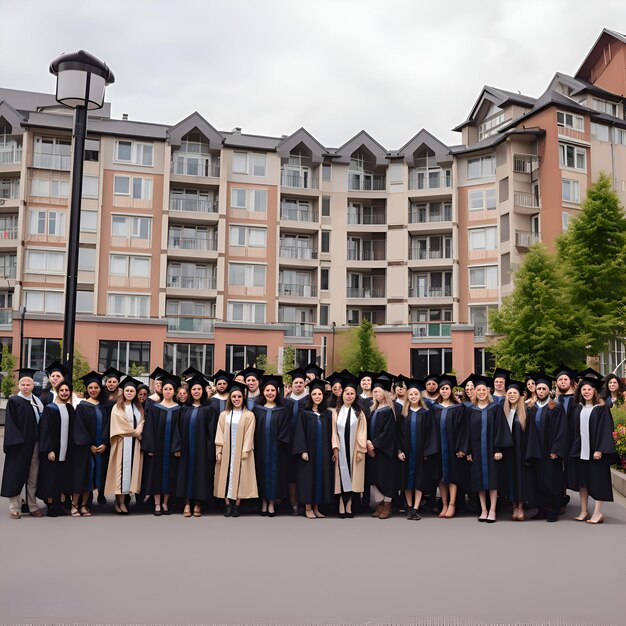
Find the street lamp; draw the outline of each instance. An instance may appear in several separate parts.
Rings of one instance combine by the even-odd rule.
[[[87,111],[102,108],[104,101],[105,86],[114,82],[114,75],[105,63],[83,50],[62,55],[51,63],[50,72],[57,77],[56,100],[67,107],[75,109],[72,177],[67,266],[62,360],[67,372],[67,380],[72,381],[77,288],[80,222],[80,208],[82,193],[83,167],[87,119]]]

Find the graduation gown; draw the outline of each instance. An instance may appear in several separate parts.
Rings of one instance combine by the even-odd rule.
[[[101,403],[96,405],[84,400],[76,407],[74,425],[74,449],[72,453],[72,493],[83,493],[97,489],[103,493],[107,470],[110,451],[110,409]],[[106,445],[106,449],[103,453],[93,455],[90,449],[92,445],[98,447],[102,444]]]
[[[222,412],[219,416],[215,439],[216,455],[222,453],[221,463],[216,463],[214,491],[214,496],[223,499],[227,497],[229,486],[230,465],[233,465],[232,486],[233,499],[246,499],[258,497],[256,478],[254,449],[255,417],[251,411],[244,409],[237,429],[235,441],[235,449],[231,451],[231,430],[229,417],[232,413]],[[246,460],[242,458],[244,451],[247,455]]]
[[[569,439],[569,427],[566,414],[562,404],[558,403],[552,408],[547,404],[541,407],[536,404],[527,408],[527,423],[535,435],[528,441],[529,449],[526,454],[530,460],[535,459],[532,466],[536,493],[533,495],[540,497],[542,493],[554,497],[561,496],[563,492],[564,476],[564,464],[568,456],[570,448]],[[551,454],[556,454],[558,458],[554,459],[549,458]]]
[[[397,426],[396,418],[393,407],[383,406],[373,411],[368,420],[368,427],[367,438],[373,443],[375,457],[367,455],[366,464],[366,474],[367,484],[375,486],[386,497],[393,497],[398,489],[396,478],[398,461],[397,456],[397,434],[396,430]]]
[[[293,447],[292,418],[289,412],[289,407],[281,406],[269,408],[257,404],[253,410],[256,422],[255,429],[255,441],[254,445],[258,493],[260,497],[269,500],[283,499],[288,496],[288,489],[292,457],[291,452]]]
[[[371,396],[365,397],[359,396],[358,399],[359,404],[364,411],[366,418],[370,416],[373,403],[373,397]]]
[[[332,457],[332,415],[329,409],[319,414],[307,409],[300,411],[294,434],[293,453],[297,465],[296,480],[298,499],[301,504],[326,504],[331,502],[334,494],[334,471]],[[308,462],[302,459],[302,453],[308,453]]]
[[[19,495],[27,481],[31,462],[36,442],[38,441],[38,425],[33,406],[30,401],[18,396],[11,396],[8,401],[6,407],[3,448],[5,457],[0,495],[4,497],[15,497]]]
[[[66,404],[68,419],[65,445],[66,451],[64,460],[60,459],[62,435],[62,422],[60,409],[56,403],[49,403],[44,408],[39,426],[39,446],[40,458],[37,485],[37,497],[43,500],[50,498],[58,499],[62,493],[69,493],[71,489],[71,458],[75,412],[74,407],[70,404]],[[49,461],[47,457],[50,452],[54,452],[56,461]]]
[[[398,419],[398,449],[405,454],[405,461],[401,462],[400,481],[402,490],[412,490],[427,491],[437,477],[438,464],[427,461],[433,457],[438,455],[439,449],[435,424],[431,410],[421,408],[416,411],[409,409],[407,416],[400,415]]]
[[[227,399],[220,399],[215,395],[210,398],[209,403],[214,409],[217,415],[221,414],[226,408]]]
[[[160,403],[155,403],[149,407],[145,417],[145,423],[141,443],[141,449],[148,454],[152,453],[144,484],[145,492],[150,495],[161,494],[175,494],[179,459],[173,455],[172,440],[178,425],[181,410],[179,404],[168,408]]]
[[[332,420],[332,450],[338,450],[335,462],[335,494],[348,493],[363,493],[365,482],[365,457],[367,453],[367,417],[363,411],[356,412],[354,408],[350,408],[345,424],[342,428],[338,421],[340,410],[335,409],[331,410]],[[346,489],[346,483],[342,479],[342,471],[341,464],[344,457],[346,462],[345,471],[349,473],[349,477],[352,489]]]
[[[469,446],[469,434],[467,410],[464,404],[458,404],[445,407],[440,404],[434,403],[430,409],[433,416],[437,437],[439,453],[439,458],[441,465],[436,479],[448,484],[455,484],[460,488],[461,494],[466,492],[462,490],[469,487],[469,472],[470,468],[467,459],[455,456],[459,452],[467,453]]]
[[[567,483],[568,488],[579,491],[581,487],[586,487],[590,496],[596,500],[605,501],[613,501],[613,497],[610,466],[617,462],[618,458],[612,433],[614,429],[614,424],[609,408],[605,405],[598,405],[593,407],[589,420],[589,460],[580,459],[581,454],[582,442],[580,417],[583,406],[578,404],[572,411],[573,440],[569,456]],[[597,451],[602,452],[601,460],[593,460],[593,454]]]
[[[502,452],[513,445],[512,435],[500,406],[495,402],[482,409],[474,405],[469,410],[469,435],[470,445],[468,453],[472,455],[471,472],[471,487],[474,492],[485,490],[498,490],[499,478],[500,467],[501,461],[494,461],[495,452]]]
[[[173,452],[181,452],[179,460],[178,476],[176,486],[176,497],[199,501],[207,501],[212,497],[215,474],[215,436],[218,415],[213,406],[209,404],[201,406],[184,406],[181,411],[178,427],[173,435],[172,446]]]
[[[291,416],[291,427],[292,439],[290,443],[290,448],[293,449],[293,437],[295,433],[296,425],[300,412],[306,403],[309,397],[308,394],[301,398],[296,399],[289,397],[283,399],[283,405],[287,407],[288,411]],[[293,456],[289,462],[289,482],[295,484],[297,481],[297,459]]]
[[[128,418],[125,407],[120,408],[117,404],[111,409],[110,424],[110,454],[104,493],[116,494],[141,493],[142,477],[143,455],[140,442],[136,435],[143,435],[145,421],[142,415],[133,413],[132,423]],[[130,482],[125,485],[124,476],[130,476]]]

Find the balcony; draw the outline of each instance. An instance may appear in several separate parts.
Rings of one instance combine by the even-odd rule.
[[[516,173],[531,174],[539,168],[540,160],[539,156],[535,155],[523,154],[515,153],[513,156],[513,171]]]
[[[409,247],[409,260],[451,260],[452,256],[450,252],[442,250],[432,249],[425,249],[413,247]]]
[[[6,142],[7,137],[4,144],[0,146],[0,165],[20,164],[22,161],[22,147],[20,143]]]
[[[218,159],[207,157],[201,157],[197,156],[191,157],[177,153],[172,154],[171,173],[177,175],[211,178],[219,178],[220,174],[220,163]]]
[[[192,276],[188,276],[168,275],[166,285],[168,288],[179,289],[210,290],[216,290],[216,277]]]
[[[318,190],[318,183],[314,173],[300,173],[292,171],[281,171],[281,186],[286,187]]]
[[[409,287],[409,297],[414,298],[433,298],[452,297],[452,286],[447,286],[445,287]]]
[[[415,339],[442,337],[451,337],[451,328],[452,322],[420,322],[412,324],[412,338]]]
[[[208,334],[212,334],[214,331],[214,327],[215,319],[207,317],[173,316],[167,316],[167,332],[183,332]]]
[[[349,247],[347,251],[347,261],[385,261],[385,250],[371,249],[360,250]]]
[[[385,298],[385,289],[381,287],[346,287],[346,298],[362,298],[366,299],[373,298]]]
[[[190,198],[170,197],[170,210],[173,211],[200,213],[218,213],[218,205],[217,201],[205,199]]]
[[[302,338],[312,338],[314,333],[314,323],[306,322],[281,322],[280,323],[286,325],[285,336],[289,337]]]
[[[313,223],[319,221],[318,211],[314,209],[306,209],[281,206],[280,217],[283,220]]]
[[[317,287],[310,285],[283,283],[279,285],[279,296],[316,297],[317,297]]]
[[[280,245],[279,250],[279,257],[285,259],[314,260],[318,258],[317,250],[311,246],[288,246]]]
[[[452,185],[451,175],[449,170],[432,170],[416,171],[409,169],[408,190],[451,189]]]
[[[14,179],[4,179],[0,180],[0,199],[7,200],[19,200],[20,188],[20,182],[18,178]]]
[[[528,248],[533,245],[537,243],[541,242],[541,233],[537,232],[516,230],[515,233],[515,246],[522,248]]]
[[[0,228],[0,243],[5,242],[16,242],[18,237],[18,231],[17,226],[9,226],[11,227]]]
[[[541,207],[540,200],[532,193],[516,192],[514,194],[514,205],[521,210],[522,213],[535,214]]]
[[[382,225],[386,224],[386,212],[382,211],[373,213],[351,213],[349,210],[347,217],[347,224],[352,225]]]
[[[13,310],[10,308],[0,308],[0,326],[4,326],[11,325],[12,321]]]
[[[70,171],[71,159],[69,155],[58,153],[49,153],[35,152],[33,155],[33,167],[43,169],[65,171]]]
[[[348,191],[386,191],[386,179],[385,175],[376,175],[365,173],[361,173],[350,171],[348,179]]]
[[[217,238],[215,237],[206,238],[198,237],[182,237],[170,234],[168,240],[168,249],[179,250],[204,251],[217,251]]]

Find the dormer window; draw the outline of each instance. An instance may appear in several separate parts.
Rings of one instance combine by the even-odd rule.
[[[504,122],[504,112],[493,106],[490,114],[493,112],[479,127],[479,133],[478,140],[481,141],[494,134],[497,130]]]

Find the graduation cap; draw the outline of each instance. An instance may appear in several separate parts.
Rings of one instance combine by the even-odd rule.
[[[124,377],[124,373],[114,367],[110,367],[104,371],[102,375],[105,380],[110,378],[114,378],[120,381]]]
[[[470,373],[468,377],[459,384],[460,387],[465,388],[466,385],[470,382],[474,383],[474,378],[475,374],[474,373]]]
[[[343,386],[346,377],[344,376],[340,373],[335,371],[331,375],[327,377],[327,381],[329,382],[331,386],[333,386],[337,383],[339,383]]]
[[[406,379],[406,385],[407,389],[411,389],[412,388],[416,389],[421,392],[425,390],[425,385],[423,380],[415,379]]]
[[[593,368],[589,367],[579,373],[579,378],[583,379],[584,378],[594,378],[598,380],[603,380],[604,378],[602,374]]]
[[[444,385],[449,385],[451,389],[458,386],[457,379],[455,375],[447,374],[442,374],[438,379],[439,388]]]
[[[579,381],[579,388],[582,389],[582,386],[586,384],[590,385],[597,391],[599,391],[603,384],[603,380],[599,379],[594,376],[583,376]]]
[[[229,394],[238,389],[243,394],[244,398],[246,397],[248,390],[247,386],[243,383],[239,381],[233,379],[229,381],[227,389],[227,393]]]
[[[484,375],[473,374],[471,378],[475,386],[476,387],[480,385],[484,385],[488,387],[493,387],[493,378],[488,376]]]
[[[102,374],[93,370],[79,378],[84,382],[86,388],[93,382],[97,383],[102,388],[103,374]]]
[[[211,379],[215,382],[219,381],[220,380],[226,380],[227,382],[231,382],[234,378],[233,374],[230,373],[222,369],[220,369],[211,376]]]
[[[350,387],[357,391],[359,386],[359,379],[352,375],[348,376],[344,376],[341,382],[343,389]]]
[[[200,375],[196,375],[190,378],[186,381],[189,386],[190,390],[196,384],[201,386],[204,390],[207,384],[207,380],[201,373]]]
[[[45,371],[48,377],[54,372],[60,372],[65,378],[66,374],[66,368],[57,359],[55,361],[48,365]]]
[[[347,369],[345,368],[338,373],[341,375],[345,377],[346,378],[350,378],[355,376]]]
[[[254,367],[250,366],[238,373],[241,375],[244,377],[244,380],[251,376],[255,378],[259,381],[261,381],[264,375],[264,371]]]
[[[544,384],[551,388],[555,380],[554,378],[548,375],[543,372],[537,372],[535,380],[536,385],[540,384]]]
[[[407,384],[410,379],[405,376],[401,374],[396,376],[395,376],[392,382],[394,386],[407,386]]]
[[[130,376],[127,376],[124,380],[121,386],[122,388],[123,389],[130,386],[136,389],[142,384],[143,384],[142,381]]]
[[[384,370],[382,370],[373,376],[377,379],[378,379],[382,378],[391,381],[394,379],[394,374],[392,374]]]
[[[203,373],[196,368],[192,366],[190,366],[181,373],[181,377],[187,381],[191,378],[198,375],[203,376]]]
[[[304,369],[302,368],[296,368],[286,373],[288,374],[287,375],[291,376],[292,380],[292,381],[298,378],[301,378],[302,380],[306,380],[306,373]]]
[[[166,384],[171,384],[176,391],[181,384],[181,378],[170,373],[167,373],[159,379],[162,381],[163,388]]]
[[[363,378],[368,377],[373,380],[376,376],[376,373],[369,371],[364,370],[360,372],[359,371],[358,378],[361,382]]]
[[[163,376],[167,374],[168,372],[160,367],[156,367],[153,371],[149,376],[150,379],[156,380],[160,380]]]
[[[374,380],[372,384],[372,388],[378,387],[383,389],[386,391],[390,391],[391,389],[392,382],[391,378],[387,378],[386,376],[381,376],[383,377],[378,377]]]
[[[506,389],[514,388],[518,390],[521,395],[524,391],[526,387],[526,383],[521,381],[517,381],[509,378],[506,383]]]
[[[314,389],[318,389],[324,392],[328,381],[320,378],[314,378],[307,383],[307,389],[310,394]]]
[[[512,373],[513,372],[509,370],[500,367],[495,369],[493,375],[493,379],[498,378],[503,378],[507,380],[511,377]]]
[[[311,361],[302,368],[306,374],[314,373],[316,378],[320,378],[324,375],[324,370],[315,363]]]
[[[577,375],[576,371],[569,367],[561,363],[557,367],[554,371],[553,374],[554,379],[558,379],[561,375],[566,375],[573,381],[576,379]],[[582,372],[581,375],[585,375]]]
[[[283,384],[282,376],[278,375],[273,375],[267,374],[269,375],[263,375],[261,379],[261,388],[264,389],[268,385],[272,385],[278,390],[282,388]]]
[[[39,371],[38,369],[30,368],[20,368],[13,371],[17,373],[18,373],[18,380],[22,380],[20,379],[27,377],[32,379],[37,372]]]
[[[537,373],[535,372],[530,372],[526,374],[524,378],[526,383],[528,383],[529,380],[535,381],[536,382]]]
[[[434,381],[438,383],[439,379],[439,375],[438,374],[430,373],[424,378],[424,381],[425,383],[431,380]]]

